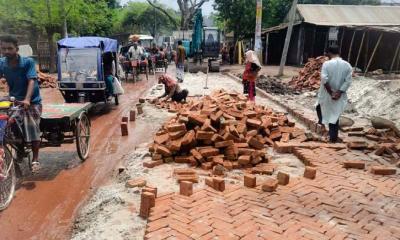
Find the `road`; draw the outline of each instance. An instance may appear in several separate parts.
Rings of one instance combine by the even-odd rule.
[[[121,97],[119,106],[97,106],[95,113],[91,114],[92,125],[91,130],[91,150],[90,157],[82,164],[76,153],[75,144],[67,144],[59,148],[50,148],[41,150],[41,158],[42,168],[40,173],[33,177],[28,177],[19,187],[9,208],[0,213],[0,239],[4,240],[43,239],[68,239],[70,235],[71,224],[77,211],[82,204],[100,184],[107,180],[117,166],[120,160],[136,143],[135,137],[121,137],[119,124],[122,115],[126,114],[155,82],[155,78],[151,75],[148,81],[144,80],[134,84],[124,85],[126,93]],[[42,89],[43,102],[63,102],[62,98],[56,89]]]

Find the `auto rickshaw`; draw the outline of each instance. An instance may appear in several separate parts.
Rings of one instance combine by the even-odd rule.
[[[108,103],[114,98],[115,104],[119,105],[118,95],[111,92],[113,88],[112,83],[106,81],[106,77],[111,75],[117,77],[118,61],[117,56],[118,48],[118,44],[117,40],[100,37],[76,37],[72,38],[66,38],[58,41],[58,83],[59,89],[67,103],[79,103],[90,102],[94,103],[103,102]]]

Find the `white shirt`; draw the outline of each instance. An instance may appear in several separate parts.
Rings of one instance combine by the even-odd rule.
[[[129,57],[130,55],[131,60],[139,60],[142,55],[144,54],[144,50],[141,46],[137,46],[136,50],[134,46],[131,46],[128,51],[129,53]]]
[[[318,96],[317,105],[321,105],[322,119],[323,124],[336,124],[340,116],[343,112],[347,104],[348,100],[346,92],[350,86],[352,81],[352,68],[350,64],[339,57],[327,61],[323,64],[321,72],[321,83]],[[333,100],[324,86],[327,82],[331,88],[333,92],[342,91],[341,97],[337,100]]]

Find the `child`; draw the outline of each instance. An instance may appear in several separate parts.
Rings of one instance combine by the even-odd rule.
[[[248,94],[248,100],[253,102],[255,101],[256,91],[255,85],[259,71],[261,70],[261,65],[254,51],[250,50],[246,52],[246,61],[245,70],[243,74],[243,88],[244,88],[243,92],[244,94]]]

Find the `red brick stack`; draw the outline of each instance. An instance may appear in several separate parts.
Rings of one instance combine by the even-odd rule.
[[[289,84],[291,85],[293,89],[297,91],[308,90],[314,90],[319,89],[321,79],[320,76],[322,66],[324,62],[328,60],[328,58],[324,56],[319,56],[321,57],[314,58],[310,58],[307,63],[302,70],[299,71],[299,76],[295,76]]]
[[[165,124],[157,133],[154,139],[154,143],[149,149],[152,154],[153,161],[158,163],[165,162],[188,163],[194,166],[200,166],[206,170],[212,170],[217,175],[222,175],[223,170],[252,167],[269,161],[265,146],[273,146],[274,141],[289,141],[298,129],[294,127],[294,123],[289,121],[283,113],[275,113],[271,109],[248,103],[246,97],[235,93],[228,93],[222,90],[198,100],[193,100],[184,105],[174,104],[164,105],[164,107],[172,106],[177,115]]]
[[[38,78],[40,85],[41,88],[56,88],[57,86],[57,79],[54,77],[48,74],[38,71]]]

